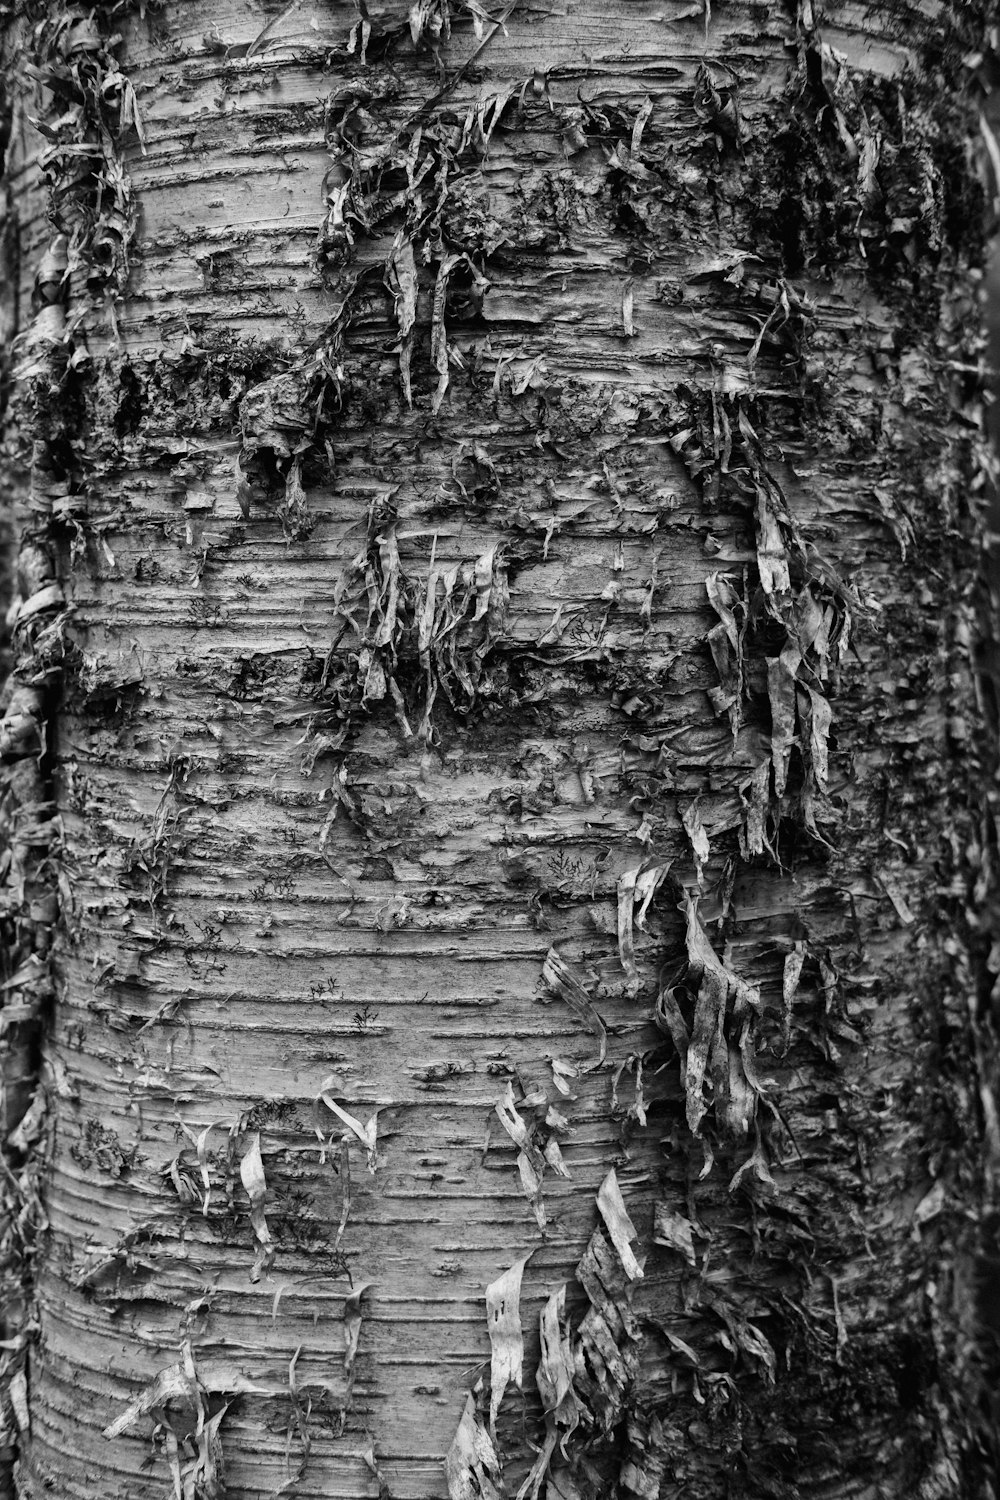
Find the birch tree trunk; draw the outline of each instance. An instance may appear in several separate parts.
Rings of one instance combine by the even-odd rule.
[[[983,445],[977,288],[983,225],[970,76],[990,38],[979,4],[764,5],[670,0],[483,7],[474,0],[76,5],[6,7],[5,50],[7,445],[20,537],[4,768],[4,1402],[8,1492],[30,1497],[399,1497],[985,1497],[997,1482],[978,1260],[996,1223],[995,699],[987,670],[994,609],[980,566],[991,471]]]

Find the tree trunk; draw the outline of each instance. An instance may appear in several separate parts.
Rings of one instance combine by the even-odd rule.
[[[988,43],[980,6],[699,4],[451,5],[150,4],[27,6],[5,20],[7,176],[8,470],[21,528],[4,767],[5,1448],[10,1492],[32,1497],[444,1497],[984,1497],[994,1493],[989,1354],[976,1262],[996,1221],[996,698],[988,665],[994,605],[980,565],[991,470],[983,444],[977,280],[984,248],[969,69]]]

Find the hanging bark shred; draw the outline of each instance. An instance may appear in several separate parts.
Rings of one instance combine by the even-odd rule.
[[[360,697],[359,710],[376,709],[388,696],[395,706],[397,721],[405,739],[415,736],[410,720],[418,714],[416,734],[424,743],[433,744],[436,738],[433,712],[439,691],[457,713],[467,713],[489,686],[488,662],[505,635],[509,599],[504,549],[495,543],[473,560],[458,562],[446,569],[431,565],[426,581],[408,574],[401,563],[395,514],[388,507],[369,509],[367,547],[355,556],[335,587],[336,612],[356,638],[330,650],[321,687],[327,688],[336,676],[350,699]],[[401,669],[416,652],[423,679],[422,699]],[[346,736],[346,724],[340,724],[336,740],[325,736],[320,751],[338,746]],[[363,625],[358,617],[364,609],[368,619]]]
[[[614,1240],[610,1242],[602,1228],[595,1229],[575,1274],[590,1303],[574,1340],[574,1397],[579,1403],[581,1426],[597,1436],[609,1436],[627,1410],[638,1373],[638,1326],[632,1307],[633,1288],[643,1274],[628,1241],[637,1236],[622,1202],[616,1176],[612,1170],[603,1185],[597,1202],[606,1225],[614,1228]],[[626,1251],[626,1261],[619,1252],[618,1245]]]
[[[508,1383],[513,1382],[518,1390],[522,1391],[523,1340],[520,1312],[520,1290],[524,1267],[533,1252],[529,1252],[514,1263],[498,1280],[490,1284],[486,1290],[487,1323],[491,1346],[489,1421],[491,1437],[496,1441],[496,1420]]]
[[[503,1500],[506,1495],[498,1456],[492,1440],[482,1420],[481,1403],[483,1384],[481,1380],[467,1398],[463,1414],[445,1462],[449,1500]]]
[[[333,1248],[339,1250],[350,1215],[351,1197],[350,1148],[348,1136],[341,1137],[339,1160],[339,1172],[341,1191],[341,1213]]]
[[[685,809],[682,818],[682,822],[688,837],[695,862],[697,881],[700,888],[704,886],[704,867],[710,856],[710,845],[708,833],[703,822],[698,798]]]
[[[356,1286],[345,1299],[344,1310],[344,1341],[345,1349],[344,1360],[345,1392],[339,1415],[339,1434],[343,1434],[347,1416],[353,1396],[355,1373],[355,1365],[363,1319],[362,1308],[362,1299],[374,1283],[364,1282]]]
[[[392,1491],[379,1464],[374,1451],[374,1447],[371,1443],[367,1450],[363,1451],[361,1457],[378,1485],[378,1500],[393,1500]]]
[[[644,1276],[631,1245],[639,1237],[624,1204],[614,1168],[604,1178],[596,1202],[604,1227],[595,1229],[575,1274],[590,1303],[574,1336],[565,1323],[565,1285],[549,1297],[540,1316],[540,1361],[535,1375],[545,1417],[545,1435],[535,1461],[518,1492],[516,1500],[534,1500],[548,1476],[551,1494],[576,1494],[569,1470],[550,1472],[555,1453],[580,1426],[607,1437],[627,1410],[628,1398],[638,1371],[638,1328],[631,1304],[634,1286]],[[448,1462],[449,1492],[452,1499],[502,1495],[502,1477],[494,1446],[481,1420],[475,1396],[481,1393],[482,1381],[468,1400]],[[487,1290],[487,1306],[495,1310],[500,1349],[494,1343],[490,1425],[492,1431],[499,1402],[510,1378],[518,1384],[523,1352],[518,1299],[526,1255]],[[473,1488],[484,1479],[495,1488]]]
[[[541,1194],[546,1159],[542,1150],[535,1144],[531,1131],[517,1110],[514,1098],[512,1085],[508,1082],[506,1094],[494,1107],[497,1116],[511,1140],[519,1147],[517,1165],[523,1189],[534,1214],[540,1230],[544,1233],[546,1225],[546,1216]]]
[[[540,1359],[536,1375],[536,1382],[547,1419],[551,1418],[561,1432],[562,1439],[568,1436],[579,1422],[579,1405],[573,1389],[574,1357],[565,1308],[567,1288],[563,1285],[547,1299],[540,1315]]]
[[[630,1500],[658,1500],[670,1462],[667,1421],[637,1402],[630,1408],[626,1421],[627,1455],[622,1464],[619,1477],[620,1494]]]
[[[433,297],[431,347],[431,359],[438,376],[437,385],[431,400],[431,410],[435,415],[439,412],[450,383],[449,366],[449,352],[445,319],[445,311],[449,280],[454,269],[465,258],[458,255],[448,255],[442,259],[438,268]]]
[[[269,1269],[274,1259],[274,1246],[265,1215],[265,1205],[267,1190],[260,1147],[260,1135],[258,1131],[252,1138],[251,1143],[240,1162],[240,1177],[250,1202],[250,1214],[253,1231],[258,1243],[258,1252],[250,1274],[252,1282],[259,1280],[261,1275]]]
[[[774,852],[768,837],[768,818],[771,802],[770,796],[772,763],[770,759],[763,759],[754,770],[749,779],[740,787],[745,799],[745,815],[740,834],[741,856],[746,859],[762,854],[767,850],[773,856]]]
[[[565,1457],[565,1443],[579,1424],[581,1408],[573,1387],[575,1360],[573,1345],[565,1314],[566,1285],[548,1297],[540,1315],[540,1358],[536,1373],[536,1382],[543,1408],[545,1423],[545,1436],[535,1461],[517,1493],[516,1500],[535,1500],[546,1477],[558,1444]]]
[[[615,1171],[613,1167],[602,1183],[597,1196],[598,1207],[605,1222],[606,1227],[628,1277],[632,1280],[642,1278],[643,1273],[629,1242],[638,1238],[638,1234],[625,1208]]]
[[[637,867],[623,873],[618,882],[618,938],[620,959],[628,981],[630,993],[637,994],[640,982],[635,953],[634,930],[644,930],[647,913],[654,896],[669,872],[672,862],[668,860]],[[551,987],[556,988],[551,976],[552,968],[547,957],[546,964],[549,972],[542,974]],[[569,975],[568,984],[576,984]]]
[[[732,583],[723,575],[715,573],[706,580],[706,590],[711,604],[720,620],[708,633],[708,640],[720,685],[709,689],[709,697],[716,714],[728,713],[735,739],[742,721],[742,701],[744,690],[744,641],[746,630],[746,610],[742,599]]]
[[[687,1218],[671,1209],[666,1203],[658,1202],[655,1209],[653,1236],[655,1243],[675,1250],[685,1258],[692,1266],[696,1265],[696,1257],[693,1240],[693,1226]]]
[[[796,721],[796,675],[802,660],[801,651],[796,643],[788,643],[777,657],[767,658],[767,681],[771,712],[771,756],[773,768],[775,793],[779,796],[785,791],[795,739]]]
[[[207,1144],[210,1133],[217,1125],[213,1123],[207,1126],[196,1136],[182,1120],[181,1126],[195,1148],[204,1194],[202,1205],[203,1217],[208,1215],[211,1199],[211,1182],[209,1169]]]
[[[787,1051],[790,1040],[794,999],[798,989],[806,957],[806,944],[800,939],[795,942],[792,950],[785,955],[783,963],[782,982],[782,1043],[783,1051]]]
[[[225,1465],[220,1429],[234,1394],[240,1391],[255,1391],[255,1387],[231,1368],[223,1367],[199,1376],[190,1342],[183,1342],[181,1361],[159,1372],[123,1413],[104,1430],[104,1438],[114,1439],[148,1416],[164,1431],[166,1451],[173,1482],[174,1500],[220,1500],[225,1492]],[[230,1399],[220,1403],[214,1392],[230,1392]]]
[[[277,1492],[277,1496],[294,1491],[305,1477],[312,1446],[312,1438],[309,1426],[309,1403],[303,1401],[296,1368],[302,1349],[301,1343],[296,1349],[289,1362],[288,1375],[289,1398],[292,1409],[292,1424],[299,1441],[300,1453],[298,1465],[294,1473],[290,1473],[286,1482]],[[289,1450],[290,1448],[291,1427],[289,1433]]]
[[[395,310],[399,336],[398,354],[402,392],[407,406],[412,407],[412,391],[410,369],[412,346],[412,334],[416,318],[417,302],[417,275],[412,242],[409,238],[399,235],[394,243],[389,259],[389,285],[395,300]]]
[[[743,980],[718,959],[698,915],[697,903],[687,894],[682,905],[686,913],[686,941],[689,969],[688,978],[697,988],[689,1039],[684,1060],[684,1083],[688,1126],[694,1135],[699,1135],[709,1106],[704,1095],[706,1082],[711,1084],[715,1119],[726,1135],[737,1140],[748,1133],[756,1114],[756,1103],[759,1091],[747,1074],[747,1063],[753,1061],[753,1024],[763,1005],[759,988]]]

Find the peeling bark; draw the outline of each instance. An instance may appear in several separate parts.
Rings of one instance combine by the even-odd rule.
[[[984,253],[970,71],[989,39],[979,6],[684,4],[490,9],[471,0],[314,7],[32,5],[5,22],[3,326],[18,327],[6,379],[7,464],[20,533],[3,756],[3,1431],[10,1494],[67,1496],[623,1497],[992,1495],[998,1478],[976,1261],[997,1213],[996,712],[983,656],[998,614],[981,562],[993,467],[984,445],[977,278]]]

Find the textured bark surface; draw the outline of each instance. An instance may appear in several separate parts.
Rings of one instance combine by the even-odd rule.
[[[702,4],[451,5],[261,6],[172,2],[155,9],[37,9],[8,22],[11,320],[22,330],[8,371],[11,482],[20,487],[21,555],[6,753],[7,1078],[6,1438],[23,1496],[495,1496],[817,1496],[988,1496],[995,1481],[974,1259],[999,1160],[992,953],[996,709],[976,654],[992,611],[979,563],[988,468],[982,448],[976,277],[982,214],[965,88],[985,31],[976,7]]]

